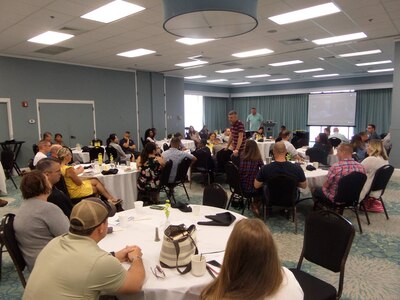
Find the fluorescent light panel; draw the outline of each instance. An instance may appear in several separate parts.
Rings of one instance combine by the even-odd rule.
[[[280,25],[311,19],[340,12],[340,9],[336,5],[331,2],[315,6],[278,15],[267,18]]]
[[[303,63],[303,61],[299,60],[295,60],[291,61],[287,61],[275,63],[268,64],[271,66],[281,66],[290,65]]]
[[[372,62],[362,63],[354,64],[357,66],[365,66],[374,65],[383,64],[392,63],[392,61],[390,60],[387,60],[383,61],[378,61]]]
[[[241,58],[256,56],[258,56],[272,53],[275,51],[265,48],[261,49],[253,50],[242,52],[232,54],[232,56],[238,57]]]
[[[326,38],[314,40],[312,42],[318,45],[322,45],[331,44],[335,43],[348,41],[360,39],[365,38],[368,36],[366,34],[362,32],[357,32],[359,33],[354,33],[345,35],[337,36]]]
[[[394,71],[394,68],[387,68],[389,69],[385,69],[369,70],[366,72],[370,73],[385,72],[389,72]]]
[[[328,77],[339,76],[339,74],[335,73],[331,73],[333,74],[327,74],[315,75],[312,77],[319,78]]]
[[[267,81],[281,81],[292,80],[289,78],[280,78],[278,79],[271,79]]]
[[[145,9],[144,7],[120,0],[116,0],[98,8],[80,17],[83,18],[88,19],[104,23],[109,23],[114,21],[125,17],[143,10]]]
[[[181,63],[175,64],[175,66],[184,67],[190,67],[197,66],[209,63],[206,61],[198,60],[194,60],[192,61]]]
[[[213,41],[216,39],[205,39],[187,38],[181,38],[176,40],[176,42],[177,42],[188,45],[194,45],[203,43],[211,41]]]
[[[238,68],[234,68],[230,69],[227,69],[215,71],[215,72],[220,73],[228,73],[237,72],[244,71],[244,69]]]
[[[226,79],[216,79],[212,80],[208,80],[205,82],[214,83],[221,82],[225,82],[229,80]]]
[[[261,74],[257,75],[253,75],[245,76],[247,78],[258,78],[269,77],[272,75],[266,74]]]
[[[364,51],[359,52],[347,53],[338,55],[338,57],[350,57],[359,56],[375,54],[381,53],[383,52],[379,49],[374,50]]]
[[[321,68],[315,68],[313,69],[308,69],[293,71],[296,73],[304,73],[313,72],[322,71],[325,69]]]
[[[186,79],[197,79],[204,78],[207,76],[201,75],[192,75],[194,76],[189,76],[183,77]]]
[[[238,82],[234,83],[230,83],[233,85],[246,85],[251,83],[249,82]]]
[[[30,42],[42,44],[51,45],[64,41],[73,37],[74,37],[74,35],[62,33],[52,31],[48,31],[43,33],[28,40]]]
[[[157,52],[156,51],[140,48],[138,49],[132,50],[125,52],[123,52],[116,55],[120,56],[129,57],[129,58],[142,56],[150,54]]]

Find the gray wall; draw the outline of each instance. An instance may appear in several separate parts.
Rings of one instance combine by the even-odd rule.
[[[136,106],[135,73],[69,65],[5,57],[0,57],[0,98],[11,98],[11,103],[15,140],[27,141],[22,148],[18,162],[20,166],[26,166],[33,154],[31,145],[38,142],[38,124],[28,124],[29,119],[37,119],[36,104],[36,99],[83,100],[95,100],[97,136],[105,141],[109,134],[114,132],[120,135],[126,130],[130,130],[136,142],[137,123],[136,118]],[[163,75],[147,72],[138,72],[138,90],[139,110],[142,114],[139,119],[141,135],[146,128],[164,124],[164,107],[159,104],[164,102],[163,95]],[[172,131],[183,131],[183,101],[184,94],[183,79],[175,78],[167,78],[167,98],[169,113],[172,117],[170,125]],[[22,101],[28,101],[29,107],[23,108],[21,104]],[[70,122],[80,122],[78,116]],[[62,112],[53,112],[59,114],[62,119]],[[176,116],[180,116],[182,120],[178,120]]]
[[[400,108],[400,41],[395,42],[395,56],[394,54],[395,59],[394,64],[395,64],[394,71],[393,85],[392,100],[392,108],[391,125],[390,134],[391,132],[392,149],[390,153],[390,162],[394,167],[399,168],[400,166],[400,152],[397,150],[400,149],[400,120],[399,116]]]

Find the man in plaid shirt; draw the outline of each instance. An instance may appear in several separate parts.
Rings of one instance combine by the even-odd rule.
[[[365,174],[365,170],[363,166],[352,158],[353,149],[351,145],[342,143],[338,148],[337,153],[338,158],[339,156],[339,162],[332,165],[328,172],[327,179],[322,188],[316,188],[313,192],[313,197],[319,200],[325,201],[327,200],[333,202],[338,189],[338,183],[341,178],[353,172],[359,172]]]

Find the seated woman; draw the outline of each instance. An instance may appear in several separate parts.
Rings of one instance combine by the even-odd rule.
[[[213,155],[214,153],[214,146],[220,144],[221,142],[217,137],[216,133],[212,132],[209,136],[207,142],[207,146],[210,150]]]
[[[360,162],[365,158],[366,154],[366,148],[365,141],[364,143],[360,134],[355,134],[351,139],[350,144],[351,144],[353,148],[353,152],[355,152],[358,158],[358,162]]]
[[[366,152],[367,150],[368,157],[363,160],[361,164],[364,166],[367,176],[367,180],[364,185],[363,189],[360,194],[360,199],[363,200],[370,188],[376,172],[379,168],[385,165],[388,165],[388,157],[384,148],[381,140],[371,140],[367,145]],[[372,192],[371,197],[374,197],[374,194]],[[367,206],[370,203],[366,203]]]
[[[106,198],[110,202],[114,204],[118,204],[122,202],[122,199],[117,199],[110,194],[103,185],[97,178],[86,179],[82,180],[78,175],[83,173],[84,169],[82,165],[76,168],[67,165],[71,161],[72,155],[68,148],[61,148],[57,154],[61,164],[61,172],[64,177],[68,192],[72,202],[77,203],[74,199],[79,199],[88,197],[94,194],[100,194]]]
[[[227,143],[229,140],[231,133],[229,126],[228,128],[225,129],[225,130],[220,137],[222,141],[222,143]]]
[[[315,139],[315,143],[313,147],[321,150],[325,152],[327,154],[325,155],[333,154],[333,149],[329,142],[328,137],[326,134],[327,133],[319,133]]]
[[[224,259],[219,276],[204,289],[201,294],[200,299],[205,300],[230,299],[256,299],[267,300],[271,299],[278,300],[298,300],[303,299],[304,294],[299,284],[291,271],[282,266],[279,258],[277,248],[271,233],[266,225],[260,219],[242,219],[236,223],[230,236],[227,243]]]
[[[257,141],[262,140],[262,142],[265,136],[264,132],[264,128],[262,125],[255,133],[254,131],[253,138],[253,139]]]
[[[261,203],[261,190],[256,190],[254,186],[254,181],[260,169],[264,164],[257,143],[253,140],[247,140],[245,146],[242,156],[240,160],[240,166],[239,170],[241,182],[241,186],[244,193],[254,195],[254,200],[251,205],[251,208],[255,216],[258,217]]]
[[[150,128],[145,131],[145,135],[144,137],[145,141],[151,142],[155,143],[156,142],[154,128]]]
[[[157,148],[155,143],[148,142],[138,158],[136,162],[139,172],[139,176],[137,182],[137,187],[139,192],[138,199],[147,203],[155,204],[159,203],[159,188],[161,171],[165,164],[165,162],[162,156],[157,156]]]
[[[195,130],[193,126],[190,126],[189,129],[188,135],[190,139],[194,141],[196,146],[196,149],[201,139],[199,133]]]
[[[20,249],[29,270],[32,271],[37,257],[41,250],[55,237],[59,236],[68,232],[69,226],[69,221],[60,208],[52,203],[47,202],[48,197],[52,191],[51,185],[46,176],[41,171],[33,171],[25,174],[22,178],[20,189],[24,200],[18,210],[15,217],[14,224],[15,235]]]
[[[106,142],[107,146],[107,147],[111,147],[115,149],[117,153],[117,157],[114,157],[114,161],[117,162],[130,160],[131,159],[131,155],[124,152],[122,148],[119,144],[119,140],[116,134],[114,133],[113,133],[109,135],[109,137]],[[110,160],[112,159],[110,158],[109,158]],[[133,158],[134,160],[134,155]]]

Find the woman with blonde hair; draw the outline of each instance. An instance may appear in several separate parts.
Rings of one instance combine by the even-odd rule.
[[[88,197],[94,194],[100,194],[106,198],[110,202],[114,204],[118,204],[122,202],[122,199],[117,199],[110,194],[103,185],[97,178],[86,179],[82,180],[78,175],[84,172],[83,165],[76,168],[68,165],[72,158],[72,154],[69,149],[64,147],[60,149],[57,153],[59,159],[61,164],[61,172],[64,178],[70,198],[74,203],[73,199],[84,198]]]
[[[384,148],[381,140],[370,140],[366,148],[367,153],[368,157],[363,160],[361,164],[364,166],[367,176],[367,180],[360,194],[360,199],[362,200],[370,189],[372,182],[375,176],[376,171],[381,167],[388,164],[388,157]],[[370,196],[374,197],[374,193]]]
[[[271,233],[267,227],[261,220],[255,219],[241,219],[235,226],[228,240],[223,263],[219,276],[202,291],[201,296],[202,300],[238,299],[269,300],[291,299],[292,300],[303,299],[304,294],[299,284],[292,273],[287,268],[282,267],[278,255],[277,248]]]

